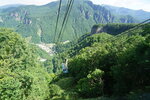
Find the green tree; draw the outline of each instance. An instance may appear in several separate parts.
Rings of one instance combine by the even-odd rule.
[[[49,81],[48,82],[49,77],[47,73],[39,62],[33,48],[31,48],[29,44],[22,38],[16,33],[11,30],[7,29],[0,29],[0,69],[2,70],[0,73],[0,93],[1,91],[0,97],[2,100],[6,100],[7,98],[11,98],[11,100],[25,99],[26,100],[41,100],[46,99],[49,95],[48,89],[48,85]]]
[[[98,69],[96,69],[96,70],[92,72],[92,73],[87,75],[87,77],[79,80],[77,86],[78,91],[80,94],[81,95],[84,97],[94,97],[101,96],[103,93],[103,82],[102,77],[104,73],[104,72]]]

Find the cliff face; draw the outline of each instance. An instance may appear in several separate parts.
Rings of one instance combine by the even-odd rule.
[[[104,32],[104,28],[101,26],[95,26],[97,25],[93,26],[91,30],[91,34],[101,33]]]
[[[117,35],[135,26],[137,24],[104,24],[106,25],[102,24],[104,25],[100,24],[98,25],[94,25],[91,30],[91,34],[102,33],[103,32],[108,33],[113,35]]]
[[[31,18],[28,18],[28,12],[26,11],[20,12],[22,11],[16,11],[14,12],[10,12],[9,15],[10,18],[14,19],[14,21],[18,21],[19,23],[26,24],[31,24],[32,22]]]

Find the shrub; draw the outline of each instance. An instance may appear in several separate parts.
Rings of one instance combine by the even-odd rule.
[[[55,83],[63,89],[67,89],[73,86],[74,82],[74,79],[71,77],[67,77],[69,78],[65,78],[61,79],[57,82]]]
[[[53,84],[50,84],[49,89],[50,94],[50,98],[57,97],[58,95],[58,97],[62,95],[64,91],[57,85]]]
[[[104,72],[98,69],[96,69],[96,70],[92,72],[92,73],[87,75],[87,77],[79,80],[78,83],[77,88],[79,93],[84,97],[94,97],[101,96],[103,93],[103,83],[102,76],[104,73]]]

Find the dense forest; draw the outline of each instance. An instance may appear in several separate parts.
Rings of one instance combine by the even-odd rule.
[[[0,100],[150,100],[150,18],[150,13],[142,10],[134,10],[106,5],[97,5],[88,0],[59,0],[42,6],[28,5],[15,5],[8,7],[0,7]]]
[[[149,95],[150,89],[150,48],[150,24],[145,24],[131,31],[127,31],[129,27],[134,26],[130,24],[128,25],[116,24],[112,24],[108,25],[96,25],[99,26],[107,27],[109,33],[103,32],[91,34],[92,33],[84,34],[87,36],[82,36],[78,41],[74,41],[64,44],[58,44],[56,47],[58,54],[53,57],[48,57],[49,60],[40,63],[38,57],[46,54],[43,51],[28,42],[12,30],[3,28],[0,29],[0,91],[0,99],[3,100],[85,100],[146,100],[150,99]],[[62,71],[61,64],[65,59],[69,59],[68,66],[69,73],[63,73]],[[121,31],[120,32],[120,28],[125,30]]]

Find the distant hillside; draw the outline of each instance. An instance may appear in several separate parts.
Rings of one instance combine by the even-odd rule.
[[[133,10],[126,8],[120,7],[116,7],[107,5],[103,5],[103,7],[107,8],[106,9],[111,11],[114,15],[119,15],[117,16],[122,15],[126,15],[124,16],[129,15],[135,18],[140,21],[142,21],[150,18],[150,12],[149,12],[142,10]]]
[[[91,34],[100,33],[105,32],[109,34],[116,35],[117,35],[135,26],[137,24],[97,24],[99,25],[95,25],[92,27]]]
[[[91,29],[91,32],[80,37],[78,41],[78,45],[77,45],[73,48],[74,50],[72,51],[75,51],[71,54],[75,55],[73,54],[78,54],[80,50],[86,47],[88,47],[92,45],[96,42],[103,42],[112,38],[123,32],[124,32],[129,29],[133,28],[136,24],[121,24],[112,23],[108,24],[98,24],[94,25]]]
[[[28,6],[23,6],[10,8],[2,9],[0,11],[0,27],[8,27],[13,28],[24,37],[28,38],[31,42],[38,43],[43,42],[48,43],[53,42],[55,26],[57,13],[58,6],[59,2],[53,2],[46,5],[40,6],[36,6],[32,5]],[[75,0],[75,2],[65,31],[62,40],[70,40],[74,39],[75,35],[73,34],[77,34],[79,36],[83,35],[84,33],[89,32],[92,26],[96,24],[103,23],[101,24],[110,23],[134,23],[139,22],[129,15],[127,16],[118,16],[113,14],[108,10],[102,6],[98,5],[95,5],[91,2],[87,0],[82,0],[84,1],[79,0]],[[66,8],[66,3],[64,0],[61,12],[60,20],[61,20],[58,26],[59,30],[60,29],[62,21]],[[56,31],[59,32],[59,31],[60,30]]]
[[[25,6],[22,4],[11,4],[13,5],[8,5],[0,6],[0,9],[4,9],[14,7]]]

